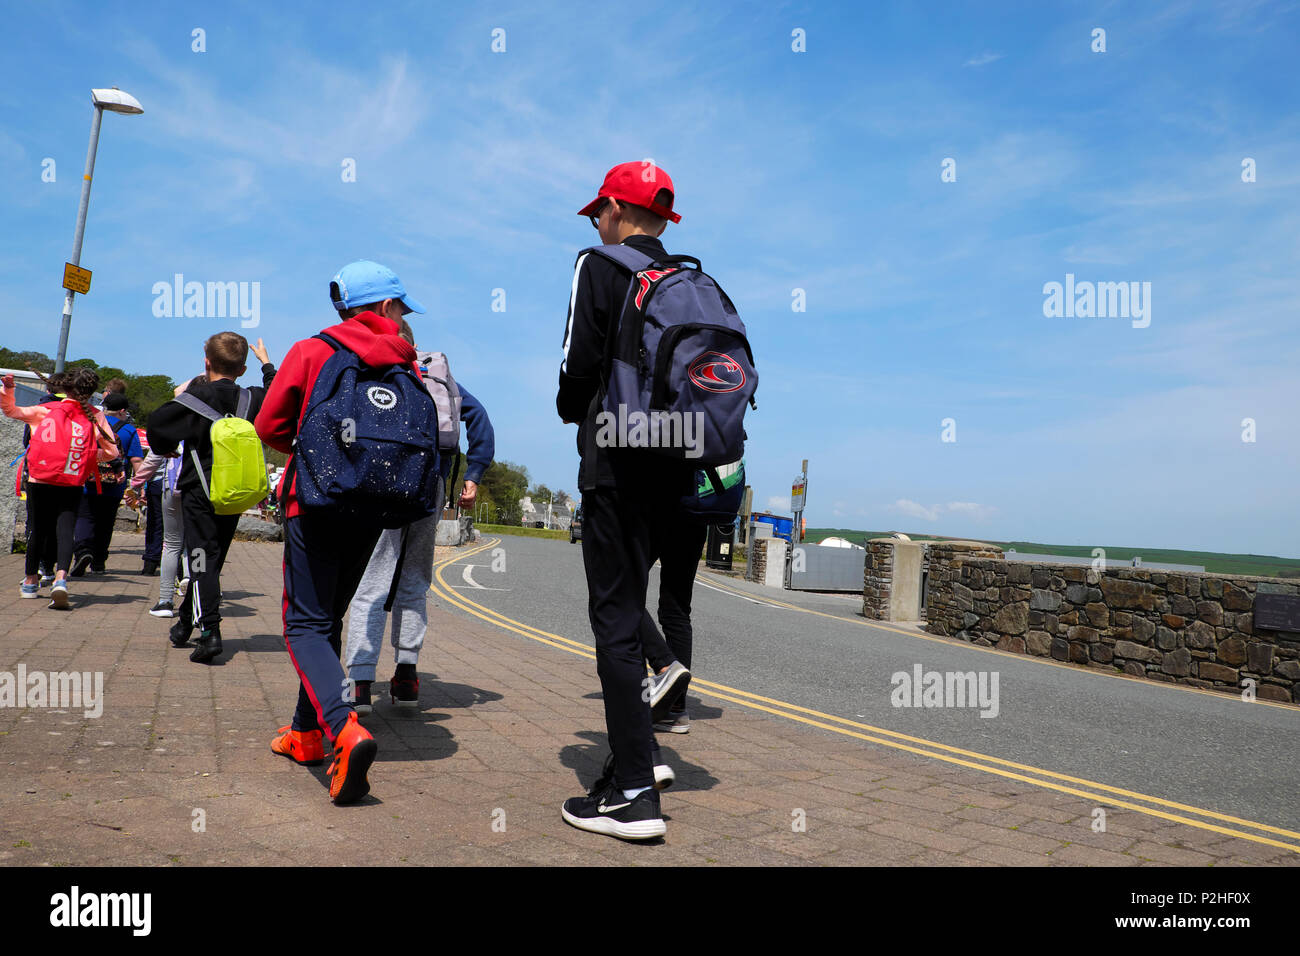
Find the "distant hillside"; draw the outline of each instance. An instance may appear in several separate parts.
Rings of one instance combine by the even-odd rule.
[[[1250,575],[1300,578],[1300,560],[1273,556],[1148,548],[1102,546],[1108,559],[1127,562],[1137,555],[1148,561],[1204,566],[1209,572]],[[1018,541],[1006,542],[980,538],[1005,549],[1012,548],[1020,552],[1082,557],[1092,557],[1093,546],[1058,545]],[[806,535],[808,541],[818,541],[829,536],[837,536],[860,545],[870,538],[886,536],[891,532],[861,531],[841,529],[809,528]],[[946,540],[943,536],[907,532],[913,540],[924,541]]]

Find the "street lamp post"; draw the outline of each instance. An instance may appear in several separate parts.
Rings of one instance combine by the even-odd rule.
[[[91,90],[94,110],[85,170],[83,180],[71,262],[79,267],[91,186],[102,117],[104,110],[125,114],[141,114],[143,109],[134,97],[115,88]],[[75,292],[69,289],[66,293],[58,346],[55,363],[55,373],[64,370]]]

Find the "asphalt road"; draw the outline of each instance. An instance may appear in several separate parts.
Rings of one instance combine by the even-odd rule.
[[[1234,697],[1111,676],[1105,673],[874,626],[860,616],[860,599],[771,589],[706,572],[701,565],[693,596],[694,674],[702,679],[892,731],[1278,827],[1300,829],[1300,708],[1245,703]],[[514,620],[591,645],[580,544],[506,535],[495,549],[457,560],[441,573],[458,595]],[[926,671],[998,674],[998,715],[982,718],[978,707],[895,707],[895,673],[913,674],[918,663]],[[718,713],[706,696],[691,700],[692,721],[701,722]],[[650,605],[657,599],[658,569],[651,576]],[[814,614],[770,604],[771,599],[822,613]],[[527,640],[502,629],[502,640]]]

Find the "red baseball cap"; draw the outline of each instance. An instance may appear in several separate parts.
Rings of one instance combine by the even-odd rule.
[[[608,172],[596,198],[581,209],[578,214],[582,216],[592,216],[605,198],[612,198],[645,208],[675,224],[680,222],[681,216],[672,210],[675,193],[671,179],[666,172],[648,160],[619,164]]]

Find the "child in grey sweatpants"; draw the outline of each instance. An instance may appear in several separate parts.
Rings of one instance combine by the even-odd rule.
[[[399,529],[389,529],[382,532],[350,606],[345,666],[357,689],[356,709],[360,715],[370,711],[369,686],[375,679],[388,613],[385,608],[405,537],[405,552],[392,607],[391,639],[399,675],[414,671],[427,629],[427,594],[431,584],[437,527],[445,496],[444,480],[440,478],[436,510],[432,515]],[[410,677],[401,682],[395,675],[391,692],[393,702],[400,707],[415,707],[418,695],[401,694],[409,688],[397,686],[410,682]]]
[[[443,456],[438,505],[433,515],[400,529],[385,530],[380,537],[349,608],[349,619],[344,664],[355,691],[354,707],[359,716],[371,713],[371,691],[384,637],[387,602],[405,535],[405,550],[392,606],[391,646],[395,649],[396,671],[390,683],[390,697],[398,708],[417,708],[419,683],[416,666],[427,628],[427,598],[432,579],[437,524],[448,491],[447,482],[456,453]],[[465,481],[458,501],[462,507],[471,508],[477,495],[477,485],[495,455],[494,430],[483,406],[461,385],[459,390],[462,401],[460,415],[467,437]]]
[[[174,616],[174,598],[178,576],[185,585],[189,580],[188,560],[183,547],[183,521],[181,509],[181,494],[177,486],[182,458],[178,456],[166,458],[150,451],[132,478],[128,504],[138,499],[143,486],[161,469],[165,472],[161,500],[163,523],[163,548],[160,566],[158,603],[150,610],[151,616],[169,618]]]

